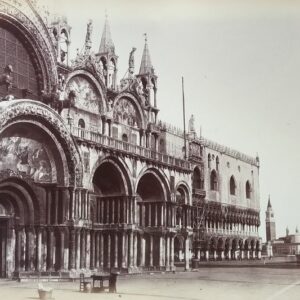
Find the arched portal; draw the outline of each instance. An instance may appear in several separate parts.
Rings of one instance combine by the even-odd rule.
[[[174,227],[175,215],[175,211],[173,210],[171,215],[171,204],[167,205],[169,199],[167,195],[168,187],[165,179],[162,174],[153,169],[149,169],[139,178],[137,186],[138,208],[138,217],[139,215],[138,224],[142,227],[146,227],[150,230],[147,235],[145,249],[145,263],[147,268],[164,268],[166,261],[166,252],[168,252],[165,247],[165,239],[160,228],[163,228],[169,221]]]
[[[127,231],[127,227],[132,225],[135,221],[135,198],[132,194],[130,179],[126,169],[122,162],[113,157],[108,157],[99,162],[95,171],[92,181],[95,204],[93,211],[93,221],[99,229],[95,233],[101,249],[97,255],[95,263],[100,265],[102,264],[104,269],[108,270],[113,267],[119,269],[128,269],[137,264],[137,259],[136,254],[133,258],[133,252],[136,253],[137,235],[132,232]]]
[[[0,277],[4,277],[11,276],[12,272],[17,272],[23,270],[27,270],[35,268],[32,255],[35,250],[35,240],[34,236],[27,233],[27,229],[35,225],[41,223],[40,213],[42,208],[35,192],[33,191],[32,184],[25,181],[21,178],[14,176],[8,177],[9,174],[2,171],[0,174],[0,206],[1,210],[0,219]],[[22,251],[21,239],[25,243]]]

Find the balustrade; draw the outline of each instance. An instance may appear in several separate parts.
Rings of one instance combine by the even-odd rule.
[[[173,157],[166,154],[160,153],[144,147],[126,142],[101,134],[97,132],[90,131],[85,129],[73,126],[71,128],[71,132],[74,136],[96,143],[100,144],[104,146],[134,154],[141,156],[145,158],[155,160],[170,165],[174,165],[181,168],[189,169],[192,167],[188,161],[178,158]]]

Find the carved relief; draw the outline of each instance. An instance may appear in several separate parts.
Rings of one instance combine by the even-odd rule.
[[[86,110],[87,110],[94,113],[99,112],[101,112],[100,101],[100,96],[97,92],[96,89],[93,84],[90,83],[85,77],[81,76],[73,76],[75,77],[71,78],[67,85],[66,92],[67,95],[71,91],[75,92],[75,106],[81,109]]]
[[[138,116],[136,110],[131,102],[126,99],[122,98],[123,99],[118,100],[114,107],[113,117],[115,121],[126,125],[133,126],[137,126],[139,121]]]

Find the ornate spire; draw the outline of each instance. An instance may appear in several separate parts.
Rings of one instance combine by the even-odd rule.
[[[154,74],[154,69],[152,65],[149,51],[148,46],[147,39],[147,35],[146,33],[144,34],[145,38],[145,44],[142,57],[139,73],[140,75],[147,74]]]
[[[114,53],[115,48],[114,44],[112,40],[109,23],[108,20],[107,13],[105,16],[105,22],[103,31],[102,35],[99,49],[99,53],[103,53],[112,52]]]
[[[272,208],[270,199],[270,195],[269,194],[268,200],[268,204],[267,208]]]

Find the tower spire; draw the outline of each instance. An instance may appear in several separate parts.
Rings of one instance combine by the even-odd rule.
[[[272,208],[272,207],[270,199],[270,194],[268,197],[268,206],[266,207],[271,208]]]
[[[104,28],[102,34],[99,50],[99,53],[107,53],[111,52],[114,53],[115,48],[114,44],[112,40],[111,34],[110,27],[108,20],[108,16],[106,12],[105,13],[105,21]]]
[[[142,58],[139,73],[140,75],[147,74],[154,74],[154,69],[151,62],[150,54],[148,46],[148,40],[147,33],[144,33],[145,41],[145,43]]]

